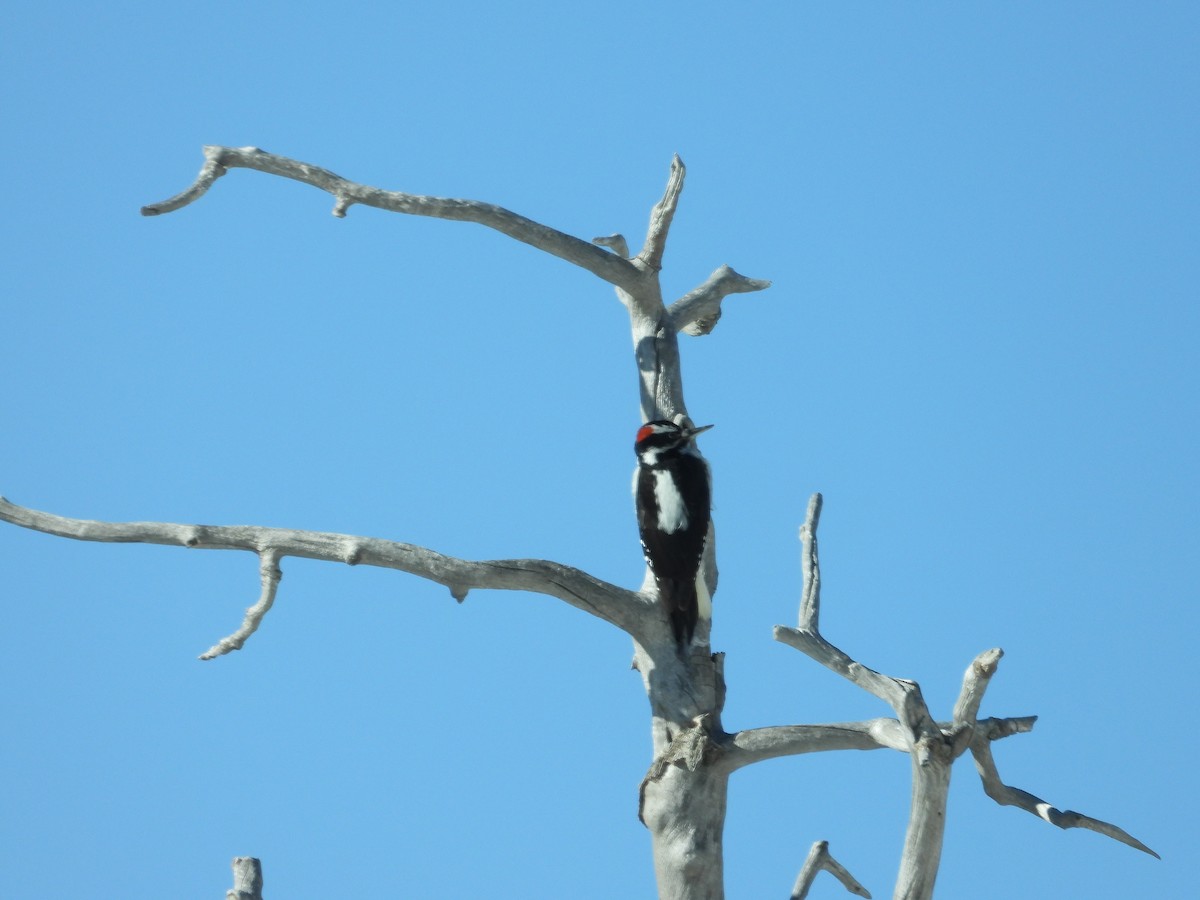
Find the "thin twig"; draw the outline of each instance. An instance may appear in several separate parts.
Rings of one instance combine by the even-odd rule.
[[[236,632],[222,639],[198,658],[202,660],[209,660],[233,651],[241,649],[247,639],[256,632],[264,617],[273,605],[282,573],[279,563],[279,553],[274,550],[267,550],[260,553],[260,568],[261,592],[259,600],[252,606],[248,608],[242,625]]]

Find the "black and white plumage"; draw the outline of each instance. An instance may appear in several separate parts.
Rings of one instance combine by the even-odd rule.
[[[656,583],[660,602],[669,619],[676,642],[681,650],[690,645],[699,617],[711,618],[711,599],[702,574],[702,560],[710,527],[711,485],[708,467],[693,443],[695,436],[711,427],[684,427],[665,420],[657,420],[640,427],[634,446],[639,461],[633,485],[640,535],[645,557]]]

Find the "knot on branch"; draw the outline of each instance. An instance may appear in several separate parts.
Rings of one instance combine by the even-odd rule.
[[[709,712],[695,718],[688,727],[678,732],[664,751],[651,764],[639,787],[639,820],[645,825],[644,811],[647,788],[652,783],[661,781],[672,766],[677,766],[690,772],[694,772],[715,759],[721,748],[713,738],[714,729],[719,729],[716,717]]]

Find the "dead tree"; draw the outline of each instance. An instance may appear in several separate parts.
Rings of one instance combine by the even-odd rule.
[[[822,497],[811,499],[801,533],[803,586],[797,627],[776,626],[773,636],[890,705],[895,717],[822,725],[788,725],[727,732],[721,718],[725,695],[722,654],[710,651],[707,625],[701,624],[689,656],[681,657],[649,577],[638,591],[607,583],[577,569],[545,560],[515,559],[476,562],[446,556],[425,548],[371,537],[248,526],[206,526],[148,522],[116,523],[70,519],[21,507],[0,498],[0,518],[26,528],[80,540],[153,543],[201,549],[250,551],[260,559],[261,594],[237,630],[200,655],[208,660],[243,647],[271,607],[280,584],[282,559],[287,556],[398,569],[441,584],[460,602],[472,588],[530,591],[553,596],[628,633],[650,704],[652,721],[652,761],[639,789],[639,817],[651,834],[659,897],[669,900],[723,897],[723,833],[729,776],[740,768],[772,758],[824,751],[891,749],[911,756],[912,801],[894,897],[931,898],[939,864],[952,764],[970,750],[987,794],[1000,804],[1018,806],[1061,828],[1085,827],[1153,855],[1153,851],[1115,825],[1056,808],[1036,796],[1001,782],[990,752],[991,741],[1031,730],[1036,717],[979,718],[984,693],[1003,653],[998,649],[983,651],[969,665],[949,720],[939,720],[930,712],[916,683],[872,670],[829,642],[820,632],[820,573],[816,543]],[[670,304],[664,303],[659,276],[671,224],[684,182],[685,166],[675,157],[663,196],[653,208],[645,241],[635,255],[619,233],[587,242],[491,204],[386,191],[352,182],[327,170],[252,148],[206,147],[206,161],[196,181],[181,194],[141,210],[148,217],[175,211],[197,200],[231,168],[247,168],[304,182],[333,194],[337,218],[357,203],[396,212],[479,223],[577,265],[612,285],[629,315],[640,388],[641,419],[687,419],[678,348],[679,332],[699,337],[713,332],[729,294],[764,290],[769,284],[720,265],[705,282]],[[817,841],[802,867],[791,896],[804,897],[818,871],[830,871],[855,895],[872,896],[830,855],[826,842]],[[704,570],[712,592],[716,587],[715,540],[708,541]]]

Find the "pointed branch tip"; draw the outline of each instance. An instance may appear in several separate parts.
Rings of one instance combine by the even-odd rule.
[[[986,794],[998,804],[1016,806],[1061,829],[1080,828],[1093,831],[1159,859],[1160,855],[1117,825],[1070,810],[1061,811],[1039,797],[1021,789],[1005,784],[1001,779],[992,754],[989,740],[986,735],[977,734],[971,743],[970,748]]]
[[[622,258],[629,258],[629,250],[627,242],[624,236],[619,233],[615,233],[607,236],[599,236],[592,238],[592,243],[601,246],[609,248]]]

